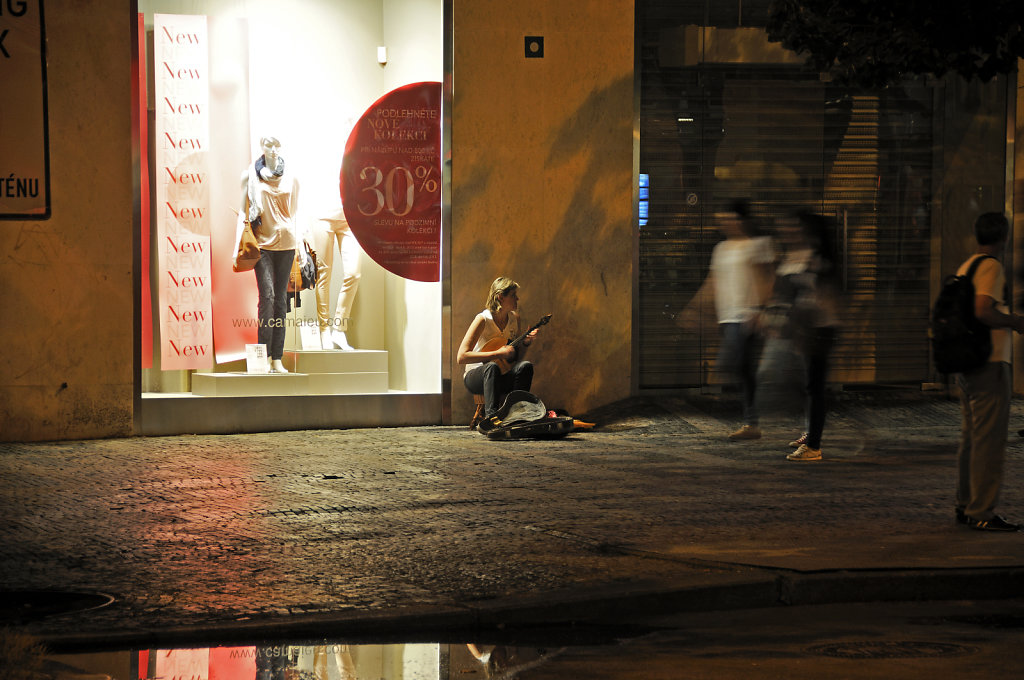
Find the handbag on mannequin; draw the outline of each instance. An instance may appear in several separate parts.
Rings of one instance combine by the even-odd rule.
[[[233,263],[233,272],[245,272],[254,269],[261,256],[261,251],[257,241],[253,233],[251,225],[248,219],[248,198],[245,214],[239,214],[239,219],[243,219],[244,223],[237,248],[236,256]]]

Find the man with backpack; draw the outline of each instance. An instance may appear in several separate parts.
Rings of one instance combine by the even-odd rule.
[[[959,267],[958,276],[965,276],[976,259],[982,260],[973,267],[974,317],[990,329],[992,349],[987,361],[979,367],[957,373],[956,380],[960,393],[962,421],[958,458],[958,478],[956,516],[957,522],[981,531],[1018,531],[1020,527],[1007,521],[994,512],[1002,483],[1012,387],[1010,367],[1012,331],[1024,333],[1024,316],[1008,313],[1005,275],[1000,261],[1008,239],[1009,225],[1004,214],[992,212],[980,215],[975,224],[976,252]]]

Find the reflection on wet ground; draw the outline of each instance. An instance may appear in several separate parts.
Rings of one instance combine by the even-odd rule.
[[[1024,640],[1024,601],[1010,599],[985,601],[870,603],[784,607],[716,612],[626,616],[615,621],[561,628],[492,631],[485,641],[416,642],[368,644],[319,640],[172,649],[144,649],[51,655],[29,677],[38,680],[350,680],[616,680],[634,679],[743,680],[843,678],[849,680],[874,678],[909,679],[1018,677],[1019,651]],[[0,661],[0,679],[9,677]]]
[[[564,648],[535,648],[488,644],[411,643],[407,644],[353,645],[340,643],[294,644],[281,643],[275,645],[118,651],[89,654],[54,655],[44,658],[35,675],[25,676],[40,680],[127,680],[425,680],[483,680],[515,677],[521,672],[546,662]]]

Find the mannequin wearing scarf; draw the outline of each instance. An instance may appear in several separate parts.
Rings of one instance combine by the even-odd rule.
[[[266,345],[272,372],[287,373],[282,361],[286,331],[285,318],[288,307],[288,281],[299,242],[297,214],[299,183],[291,174],[285,172],[285,163],[280,154],[280,142],[274,137],[265,137],[260,140],[263,153],[244,173],[242,183],[242,207],[246,212],[261,253],[255,272],[258,290],[258,343]],[[305,257],[304,249],[298,251]]]

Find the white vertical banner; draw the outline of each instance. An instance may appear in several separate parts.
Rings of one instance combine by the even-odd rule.
[[[208,34],[206,16],[167,15],[155,14],[154,18],[155,178],[159,265],[159,301],[161,364],[163,370],[213,368],[213,347],[209,170],[209,67]]]

